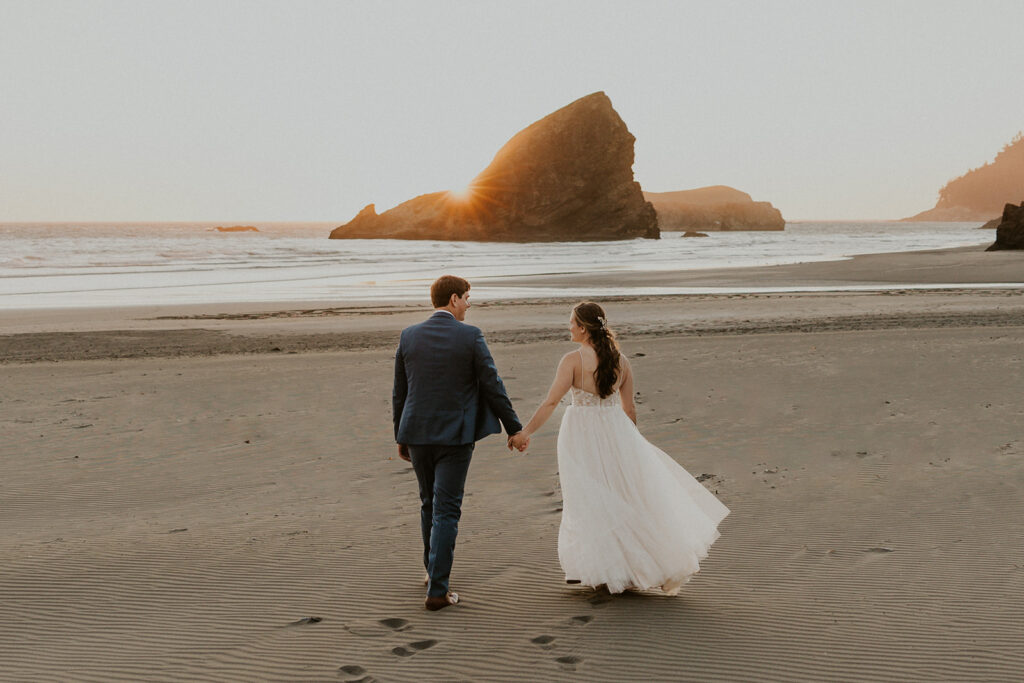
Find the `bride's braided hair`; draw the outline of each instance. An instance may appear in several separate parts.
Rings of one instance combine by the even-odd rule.
[[[598,364],[594,374],[599,396],[604,398],[612,394],[616,386],[620,371],[620,350],[614,334],[608,325],[604,310],[598,304],[591,302],[583,302],[576,305],[573,310],[573,315],[578,323],[588,332],[591,343],[597,354]]]

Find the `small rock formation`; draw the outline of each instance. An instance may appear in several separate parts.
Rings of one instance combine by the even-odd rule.
[[[684,238],[688,238],[709,237],[706,233],[694,231],[686,231],[683,235]]]
[[[677,231],[694,231],[699,230],[718,231],[741,230],[784,230],[785,222],[780,212],[768,202],[754,202],[749,194],[727,186],[718,185],[689,190],[670,192],[645,192],[644,197],[653,204],[658,215],[660,230]]]
[[[533,241],[587,241],[660,237],[655,209],[644,198],[639,184],[633,180],[634,138],[603,91],[582,98],[530,125],[510,139],[497,153],[492,162],[470,184],[466,193],[439,192],[418,196],[378,215],[373,204],[366,206],[352,221],[331,231],[331,239],[374,239],[378,238],[522,242]]]
[[[997,229],[996,240],[986,251],[1010,250],[1024,249],[1024,202],[1019,206],[1010,203],[1005,205],[1001,221]]]
[[[219,226],[214,229],[220,232],[260,232],[257,228],[253,226],[233,226],[223,227]]]
[[[1018,133],[1011,142],[1006,145],[993,161],[970,171],[946,184],[939,192],[939,198],[935,207],[903,220],[908,221],[940,221],[959,222],[988,221],[995,218],[998,225],[1000,211],[1005,203],[1019,200],[1024,194],[1024,134]]]
[[[1002,220],[1000,216],[1000,218],[995,218],[984,223],[979,229],[997,229]]]

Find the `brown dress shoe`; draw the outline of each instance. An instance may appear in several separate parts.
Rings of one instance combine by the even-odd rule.
[[[446,596],[430,596],[426,598],[425,603],[426,610],[436,611],[452,605],[458,604],[460,600],[458,594],[450,591]]]

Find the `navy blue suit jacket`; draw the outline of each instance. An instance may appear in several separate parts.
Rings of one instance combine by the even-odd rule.
[[[480,328],[457,321],[449,312],[438,311],[425,321],[404,329],[396,352],[393,397],[393,416],[396,441],[401,444],[420,445],[457,445],[470,444],[491,434],[500,433],[502,424],[509,435],[519,432],[522,427],[508,397]]]

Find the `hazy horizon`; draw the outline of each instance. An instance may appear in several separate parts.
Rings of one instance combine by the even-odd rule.
[[[789,221],[900,219],[933,207],[944,183],[990,160],[1024,125],[1024,96],[1014,88],[1014,66],[1024,62],[1024,6],[1014,2],[806,2],[746,3],[472,2],[364,4],[323,2],[64,2],[0,0],[0,222],[347,222],[369,202],[382,211],[417,195],[462,186],[486,166],[501,146],[521,128],[584,95],[603,89],[636,138],[635,178],[647,192],[663,192],[726,184],[775,205]]]

